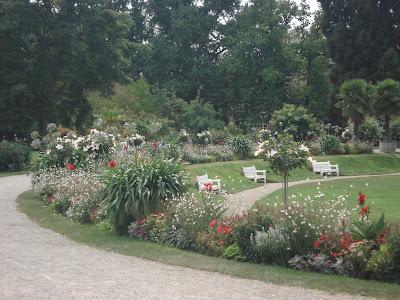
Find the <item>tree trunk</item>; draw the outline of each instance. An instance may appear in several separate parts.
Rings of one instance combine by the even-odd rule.
[[[284,193],[283,197],[284,203],[286,210],[288,207],[288,173],[285,172],[283,176],[284,177],[283,180],[284,181],[283,184],[283,195]]]
[[[386,115],[385,114],[384,121],[385,137],[385,139],[388,143],[391,140],[390,135],[390,116]]]

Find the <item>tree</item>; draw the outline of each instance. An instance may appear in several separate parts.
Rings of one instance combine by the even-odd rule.
[[[275,110],[280,108],[284,102],[289,102],[288,97],[290,86],[289,79],[295,75],[297,68],[292,50],[290,46],[293,41],[290,30],[292,21],[300,14],[295,4],[291,1],[273,0],[255,0],[250,2],[233,19],[229,21],[224,29],[223,47],[227,49],[219,65],[218,85],[226,88],[220,90],[215,107],[225,112],[231,120],[241,124],[254,122],[260,111],[271,113]]]
[[[266,154],[265,159],[270,169],[276,173],[283,176],[283,185],[284,195],[283,199],[286,209],[288,206],[287,204],[288,200],[288,179],[291,171],[297,168],[306,166],[307,162],[307,158],[309,154],[305,147],[300,143],[295,141],[293,137],[285,131],[275,136],[271,136],[264,144],[264,149],[266,149]]]
[[[329,76],[331,67],[328,50],[327,41],[323,34],[321,27],[322,13],[318,11],[314,17],[314,21],[311,25],[308,17],[295,29],[296,39],[293,44],[294,54],[299,64],[297,74],[292,80],[292,87],[289,102],[296,104],[300,104],[304,106],[315,116],[320,120],[327,119],[330,105],[332,86]],[[307,8],[303,8],[308,12]]]
[[[146,40],[152,45],[144,70],[144,76],[151,84],[161,88],[174,91],[177,96],[188,101],[195,98],[200,88],[202,98],[212,99],[212,91],[217,72],[217,58],[226,50],[220,46],[221,34],[221,29],[224,25],[219,20],[231,17],[239,5],[240,0],[214,0],[202,1],[188,0],[182,1],[170,0],[160,1],[156,0],[142,1],[137,0],[132,2],[143,2],[142,15],[146,15],[148,27],[142,30],[149,33]]]
[[[400,42],[400,32],[398,28],[400,20],[400,2],[396,0],[387,0],[383,1],[377,0],[342,0],[338,1],[326,0],[319,0],[323,11],[322,26],[323,31],[328,41],[329,52],[334,63],[332,69],[332,79],[338,88],[345,80],[356,78],[362,78],[373,83],[388,78],[392,78],[396,80],[400,80],[400,50],[398,46]]]
[[[342,110],[342,114],[352,122],[354,126],[354,130],[355,136],[358,136],[359,127],[362,122],[371,110],[371,103],[372,87],[365,80],[361,79],[352,79],[344,82],[341,86],[338,94],[340,101],[335,105]]]
[[[292,104],[285,104],[282,109],[274,112],[271,117],[269,124],[270,129],[274,132],[278,132],[282,130],[285,130],[296,138],[296,140],[301,140],[309,136],[314,136],[317,132],[317,122],[315,118],[309,113],[307,109],[302,106],[296,106]]]
[[[130,47],[125,37],[130,27],[130,19],[111,8],[115,1],[97,0],[78,0],[74,1],[64,0],[54,1],[46,0],[34,1],[24,0],[6,1],[2,0],[0,4],[0,79],[0,109],[10,113],[0,115],[0,131],[24,134],[33,129],[43,130],[48,122],[56,122],[69,127],[82,128],[92,112],[86,97],[87,90],[96,90],[109,91],[115,81],[124,81],[126,76],[124,52]]]
[[[385,135],[385,141],[391,141],[390,126],[390,122],[391,118],[400,115],[400,82],[390,79],[386,79],[381,81],[376,84],[376,91],[374,95],[373,108],[375,112],[379,117],[383,118],[384,123]]]

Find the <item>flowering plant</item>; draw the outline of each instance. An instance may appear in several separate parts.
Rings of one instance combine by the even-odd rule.
[[[91,129],[90,134],[85,137],[83,150],[88,153],[90,158],[95,159],[107,159],[110,154],[115,150],[115,136],[102,131],[98,131],[97,129]]]

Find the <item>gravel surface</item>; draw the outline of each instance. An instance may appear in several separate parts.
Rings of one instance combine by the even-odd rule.
[[[294,287],[281,286],[253,280],[240,279],[216,273],[200,271],[157,263],[134,257],[125,256],[95,249],[74,242],[52,231],[40,227],[28,219],[24,214],[17,212],[15,200],[20,193],[30,188],[29,179],[25,176],[0,177],[0,299],[192,299],[342,299],[366,299],[366,297],[357,297],[340,294],[333,295],[325,292]]]

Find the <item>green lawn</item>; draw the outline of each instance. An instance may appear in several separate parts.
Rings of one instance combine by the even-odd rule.
[[[201,164],[190,165],[186,167],[186,174],[192,187],[196,187],[196,175],[208,174],[210,178],[219,177],[225,186],[224,189],[229,193],[233,193],[259,186],[259,185],[250,180],[246,179],[242,174],[242,167],[251,166],[255,165],[257,169],[265,169],[265,162],[260,159],[240,161],[221,162]],[[380,174],[400,172],[400,158],[394,155],[374,154],[366,155],[347,155],[325,156],[320,156],[316,158],[319,161],[329,161],[333,164],[339,164],[341,176],[369,174]],[[293,171],[290,177],[290,181],[292,181],[309,178],[320,178],[320,175],[314,175],[309,169],[298,169]],[[275,174],[267,174],[267,182],[281,182],[281,177]]]
[[[75,241],[107,251],[143,258],[168,264],[226,274],[237,277],[264,281],[282,285],[297,286],[334,292],[347,293],[355,295],[359,294],[368,296],[395,299],[400,295],[400,285],[355,279],[343,276],[335,276],[294,270],[282,267],[260,265],[249,263],[242,263],[180,250],[154,243],[141,241],[126,237],[121,237],[110,231],[104,231],[92,225],[84,225],[72,222],[67,218],[55,214],[51,208],[43,205],[34,192],[30,191],[20,195],[17,201],[19,210],[25,213],[33,220],[43,227],[51,229]]]
[[[386,176],[337,180],[328,182],[314,183],[303,184],[289,188],[289,195],[295,195],[297,200],[302,198],[298,195],[301,194],[302,196],[311,195],[317,194],[317,186],[327,197],[332,198],[339,195],[349,194],[349,206],[353,207],[358,205],[357,198],[359,192],[365,193],[367,199],[367,203],[370,207],[371,213],[371,217],[376,219],[383,213],[385,213],[385,219],[390,222],[395,223],[400,223],[400,176],[396,175]],[[270,203],[276,201],[281,201],[282,191],[278,191],[257,202],[259,203]]]

